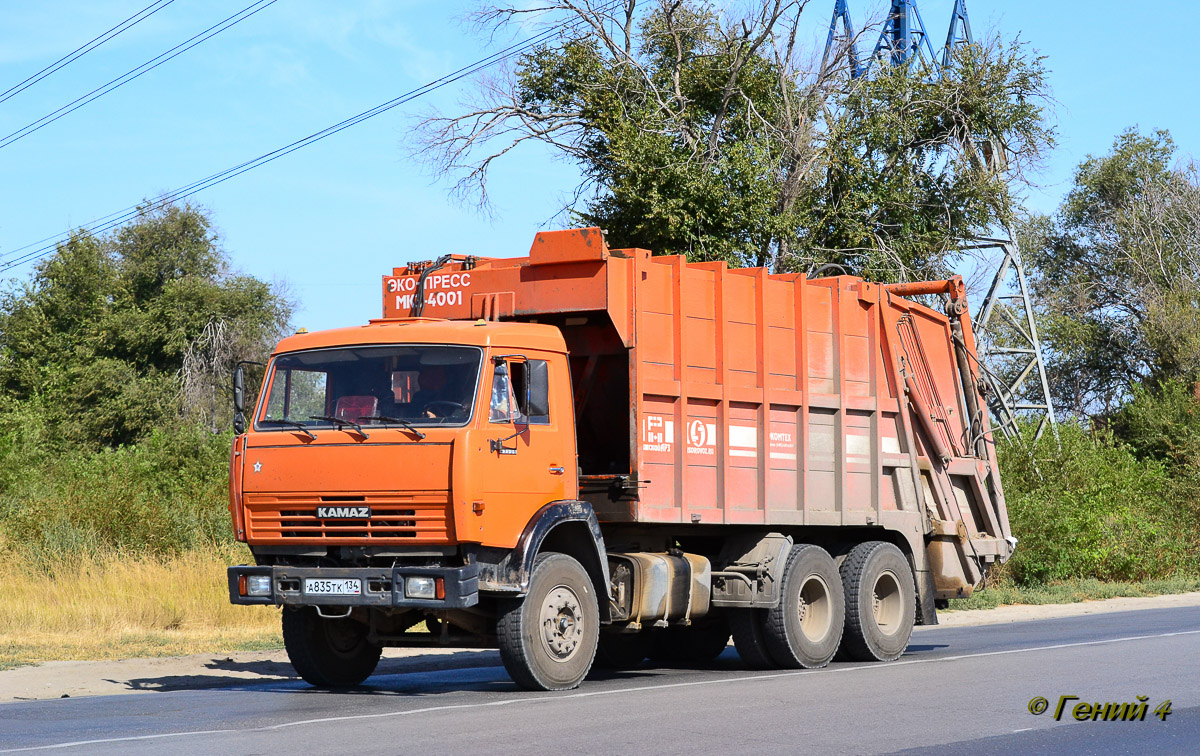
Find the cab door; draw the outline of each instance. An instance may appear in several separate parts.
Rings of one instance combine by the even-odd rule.
[[[488,405],[482,408],[482,423],[473,433],[471,472],[480,501],[472,503],[476,516],[470,519],[474,533],[466,539],[500,547],[512,547],[534,514],[548,502],[577,497],[577,478],[573,426],[573,408],[570,403],[569,380],[565,355],[528,352],[500,355],[489,361],[484,385],[491,388],[482,394]]]

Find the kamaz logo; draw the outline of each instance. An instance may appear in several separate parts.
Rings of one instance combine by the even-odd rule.
[[[362,506],[334,506],[332,507],[317,507],[316,512],[317,517],[323,519],[368,519],[372,516],[370,507]]]

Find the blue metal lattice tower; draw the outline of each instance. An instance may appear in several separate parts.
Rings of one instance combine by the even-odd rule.
[[[925,59],[936,66],[937,59],[915,0],[893,0],[878,41],[867,64],[868,69],[877,58],[887,56],[893,65],[903,65],[915,58]]]
[[[918,9],[916,0],[892,0],[886,19],[875,47],[865,62],[861,60],[857,49],[854,27],[848,8],[848,0],[836,0],[822,61],[823,71],[844,53],[848,56],[851,78],[857,78],[866,74],[876,59],[887,58],[892,65],[903,65],[915,58],[926,60],[934,66],[936,74],[940,76],[939,62]],[[956,0],[946,50],[956,44],[971,41],[964,0]],[[946,66],[951,58],[945,52],[940,65]]]
[[[831,62],[831,53],[834,62],[844,51],[848,57],[850,66],[850,74],[852,78],[858,78],[863,72],[863,68],[859,58],[853,24],[849,13],[847,0],[836,0],[822,61],[821,70],[826,71],[828,66]],[[838,25],[841,21],[842,31],[838,33]]]
[[[968,45],[973,43],[973,37],[971,31],[970,23],[965,4],[965,0],[955,0],[954,6],[951,17],[949,29],[942,57],[941,64],[943,68],[949,68],[952,64],[953,48],[964,44]]]

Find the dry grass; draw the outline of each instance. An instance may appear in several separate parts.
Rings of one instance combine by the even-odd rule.
[[[44,661],[71,659],[105,659],[221,652],[281,647],[278,612],[272,608],[230,605],[225,580],[226,565],[249,561],[249,554],[241,547],[187,552],[167,558],[106,556],[74,559],[55,568],[51,574],[28,570],[9,560],[0,561],[0,668]]]

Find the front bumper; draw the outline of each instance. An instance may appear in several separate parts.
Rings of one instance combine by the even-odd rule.
[[[434,609],[456,609],[478,605],[479,568],[473,564],[455,568],[402,567],[366,568],[259,566],[242,565],[229,567],[227,573],[230,599],[233,604],[252,605],[405,607]],[[358,595],[305,594],[305,578],[337,579],[354,578],[361,580],[362,593]],[[440,599],[418,599],[405,596],[404,589],[405,578],[414,576],[441,578],[444,585],[444,597]],[[239,589],[240,577],[267,575],[271,577],[271,596],[242,596]]]

